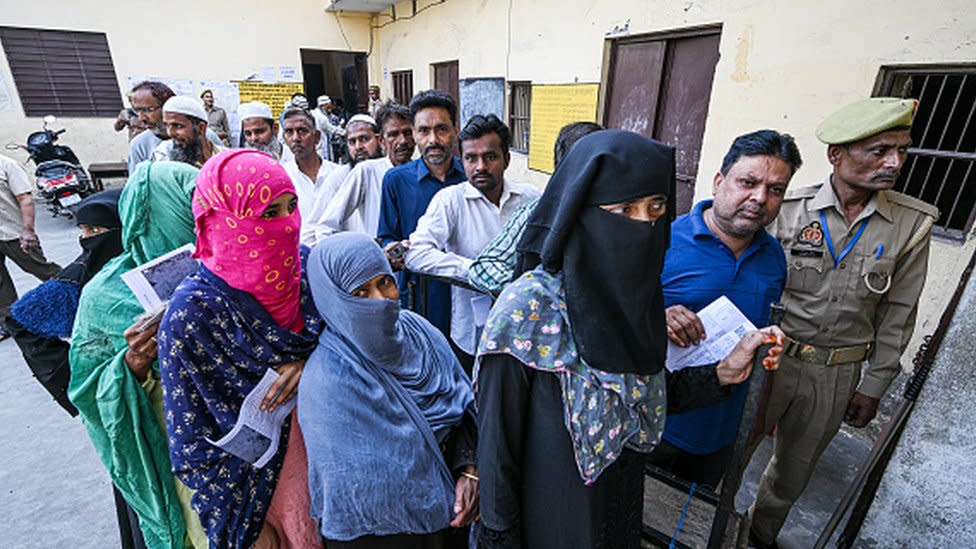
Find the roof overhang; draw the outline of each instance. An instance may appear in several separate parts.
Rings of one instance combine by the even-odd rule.
[[[335,12],[340,11],[356,12],[377,13],[397,4],[398,0],[330,0],[326,10]]]

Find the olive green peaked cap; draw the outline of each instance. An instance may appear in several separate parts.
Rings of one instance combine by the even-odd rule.
[[[911,126],[918,100],[883,97],[877,97],[862,100],[845,106],[827,117],[816,130],[817,139],[826,144],[844,144],[860,140],[893,128]]]

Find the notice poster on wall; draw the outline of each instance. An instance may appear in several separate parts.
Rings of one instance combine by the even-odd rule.
[[[567,124],[582,121],[595,122],[599,90],[599,84],[567,84],[533,85],[532,90],[530,116],[529,169],[550,173],[553,171],[553,149],[556,138],[560,129]]]
[[[505,83],[504,78],[471,78],[459,80],[460,112],[460,128],[464,127],[472,116],[493,114],[504,120],[505,91],[504,87]]]
[[[239,90],[239,99],[241,103],[252,101],[262,101],[271,107],[273,115],[277,118],[283,110],[284,103],[289,100],[294,93],[304,93],[304,84],[300,82],[287,82],[271,83],[251,81],[236,82]]]

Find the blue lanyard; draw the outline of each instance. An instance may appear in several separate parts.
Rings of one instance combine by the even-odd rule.
[[[833,260],[835,270],[846,257],[854,247],[864,232],[870,219],[869,217],[864,219],[853,237],[842,251],[839,256],[836,255],[834,247],[827,222],[826,214],[824,210],[820,210],[819,214],[823,232],[829,252]]]

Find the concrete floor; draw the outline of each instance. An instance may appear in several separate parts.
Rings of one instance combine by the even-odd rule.
[[[0,367],[4,371],[0,379],[0,515],[0,546],[23,548],[92,548],[119,547],[119,541],[110,481],[93,448],[79,419],[71,417],[61,409],[31,375],[14,341],[9,339],[0,343]],[[79,254],[78,233],[73,220],[52,217],[43,206],[38,205],[36,226],[46,257],[64,266]],[[20,294],[39,284],[38,280],[22,272],[10,261],[6,262]]]
[[[58,407],[31,375],[13,340],[0,342],[0,366],[5,370],[0,379],[0,479],[0,537],[3,546],[25,548],[71,547],[75,549],[117,547],[119,543],[110,482],[79,420],[70,417]],[[875,420],[872,429],[852,434],[844,430],[829,446],[806,492],[797,503],[778,539],[784,549],[806,548],[813,545],[857,468],[869,451],[871,436],[878,430],[879,420]],[[45,252],[49,258],[65,265],[78,254],[77,233],[72,220],[51,217],[42,207],[38,209],[37,227]],[[745,509],[754,495],[758,479],[771,451],[771,438],[760,446],[748,470],[736,502],[739,509]],[[38,281],[8,262],[8,267],[21,294],[36,285]],[[881,410],[889,409],[893,400],[890,394]]]

